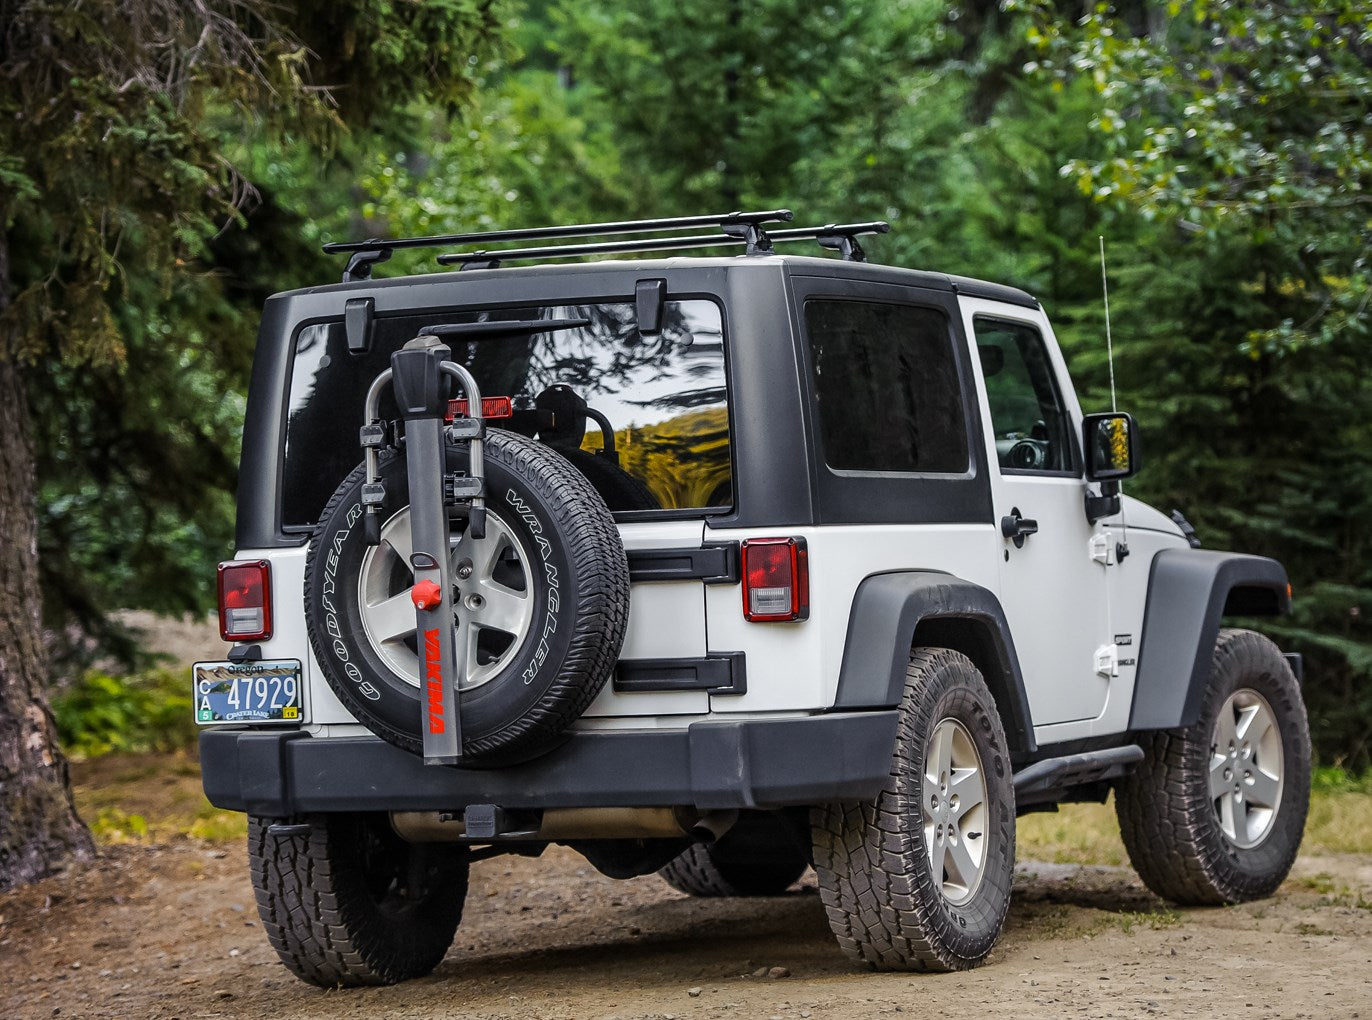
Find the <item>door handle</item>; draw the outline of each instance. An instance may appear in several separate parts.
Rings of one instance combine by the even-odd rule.
[[[1022,517],[1020,509],[1016,507],[1011,510],[1010,515],[1002,517],[1000,524],[1002,535],[1013,542],[1016,548],[1022,548],[1027,537],[1038,532],[1038,524],[1036,520]]]

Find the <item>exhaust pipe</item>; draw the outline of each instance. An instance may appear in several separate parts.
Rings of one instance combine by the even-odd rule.
[[[597,808],[560,808],[524,813],[522,821],[493,836],[468,837],[466,821],[461,812],[438,812],[396,811],[389,814],[393,830],[403,839],[414,843],[447,842],[558,841],[607,838],[679,838],[686,836],[701,842],[714,842],[732,827],[738,816],[737,810],[697,812],[691,809],[666,807],[642,808],[601,807]]]

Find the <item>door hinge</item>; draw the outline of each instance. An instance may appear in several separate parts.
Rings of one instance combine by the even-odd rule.
[[[1108,566],[1114,564],[1113,549],[1108,533],[1101,532],[1092,536],[1089,542],[1090,557],[1093,561],[1104,566]]]
[[[1114,644],[1107,644],[1097,649],[1095,655],[1095,668],[1098,675],[1108,678],[1119,676],[1119,669],[1118,646]]]

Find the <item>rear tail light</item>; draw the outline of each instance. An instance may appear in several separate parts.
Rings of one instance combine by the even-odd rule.
[[[481,417],[485,419],[497,418],[508,418],[513,416],[512,399],[508,396],[496,396],[492,397],[483,397],[481,401]],[[458,398],[449,401],[445,421],[452,421],[456,416],[468,416],[468,401],[464,398]]]
[[[808,557],[805,540],[800,538],[762,538],[744,540],[742,544],[743,606],[745,619],[754,622],[793,621],[808,619],[809,606]]]
[[[262,640],[270,637],[272,630],[270,568],[267,560],[226,562],[218,565],[218,595],[220,630],[222,639],[226,641]]]

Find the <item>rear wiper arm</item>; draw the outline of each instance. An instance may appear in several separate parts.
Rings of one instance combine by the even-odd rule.
[[[452,336],[464,339],[476,339],[558,331],[589,326],[591,321],[585,317],[564,319],[530,320],[511,320],[425,325],[418,331],[418,335]]]

